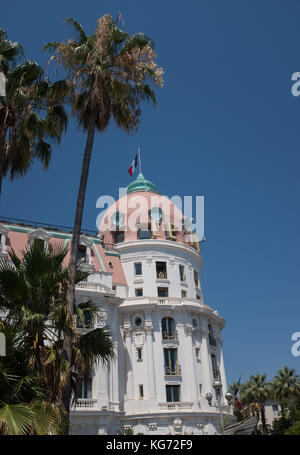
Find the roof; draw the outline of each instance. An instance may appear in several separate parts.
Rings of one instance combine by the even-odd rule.
[[[223,434],[226,435],[251,435],[255,434],[257,425],[259,420],[259,418],[256,414],[256,416],[251,416],[244,420],[228,426],[224,428],[224,430]]]
[[[120,260],[118,256],[107,256],[103,247],[99,240],[92,237],[87,238],[91,241],[91,256],[92,262],[95,272],[106,272],[112,274],[112,282],[115,284],[121,284],[126,285],[127,283]],[[38,231],[34,228],[22,227],[19,226],[5,225],[8,230],[6,237],[6,251],[9,253],[12,248],[14,250],[18,257],[22,257],[24,251],[28,247],[30,239],[30,235]],[[44,229],[50,246],[61,248],[67,247],[68,251],[63,263],[66,268],[70,257],[71,235],[69,235],[50,232]],[[113,266],[111,267],[110,262]]]

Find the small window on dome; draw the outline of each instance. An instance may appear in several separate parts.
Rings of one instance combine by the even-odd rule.
[[[149,222],[148,227],[148,229],[143,229],[139,228],[138,233],[138,239],[141,240],[147,239],[151,239],[152,235],[151,229],[151,225]]]
[[[119,211],[117,211],[113,213],[111,217],[111,221],[113,226],[112,226],[114,230],[120,230],[123,225],[125,217],[123,213]]]

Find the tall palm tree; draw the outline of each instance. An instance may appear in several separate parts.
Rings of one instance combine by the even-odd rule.
[[[271,391],[270,383],[266,382],[266,374],[259,374],[255,375],[252,375],[249,380],[244,385],[241,396],[242,401],[246,403],[257,403],[259,407],[261,417],[263,433],[267,433],[267,428],[265,414],[265,401],[270,397]]]
[[[16,64],[21,51],[21,46],[8,40],[4,32],[0,30],[0,71],[5,77],[5,96],[0,96],[0,195],[3,179],[9,172],[12,179],[18,175],[24,175],[30,167],[36,158],[43,164],[44,168],[48,167],[51,156],[51,142],[58,143],[67,125],[67,117],[62,104],[69,89],[63,81],[52,84],[44,78],[43,70],[37,63],[26,60]]]
[[[288,400],[293,426],[296,422],[296,419],[294,405],[295,400],[300,396],[300,378],[295,369],[290,369],[285,365],[283,369],[279,369],[273,380],[272,385],[275,397],[282,399],[286,399]]]
[[[58,409],[63,409],[62,399],[67,382],[66,378],[71,377],[72,393],[76,400],[76,391],[80,380],[89,374],[93,365],[100,361],[106,363],[114,356],[113,347],[107,327],[94,329],[82,335],[69,320],[66,304],[66,296],[68,285],[68,268],[63,267],[63,262],[67,253],[67,249],[60,250],[52,245],[51,251],[46,247],[34,242],[23,254],[22,258],[18,257],[12,250],[10,254],[10,260],[0,259],[0,310],[5,311],[4,323],[13,325],[14,329],[18,335],[19,361],[14,362],[16,366],[21,365],[21,373],[18,368],[15,373],[20,376],[23,371],[26,376],[34,376],[37,380],[38,384],[45,392],[45,398],[47,402],[57,405]],[[99,313],[99,308],[89,302],[74,306],[74,311],[79,319],[84,319],[84,314],[88,311],[93,321]],[[72,356],[69,363],[64,354],[64,339],[68,334],[72,339]],[[86,277],[89,273],[77,270],[76,275],[76,283]],[[9,358],[5,357],[4,362]]]
[[[89,36],[85,32],[82,26],[76,21],[70,18],[66,20],[74,26],[77,36],[75,40],[71,39],[61,42],[54,42],[47,44],[44,48],[53,52],[51,59],[62,65],[66,72],[66,80],[72,89],[70,97],[74,114],[77,116],[79,124],[87,134],[83,159],[75,215],[69,267],[68,312],[73,317],[74,286],[76,265],[76,259],[79,241],[87,182],[95,132],[103,132],[107,127],[112,117],[115,121],[117,126],[128,132],[137,130],[140,122],[141,110],[140,105],[142,101],[152,101],[154,105],[156,101],[154,90],[150,87],[153,83],[156,87],[162,86],[162,69],[157,67],[155,60],[156,56],[153,50],[153,41],[141,32],[131,36],[119,28],[118,21],[114,21],[110,14],[106,14],[98,20],[98,24],[94,34]],[[65,339],[65,346],[67,358],[71,358],[71,339]],[[65,404],[68,409],[69,393],[67,393]]]

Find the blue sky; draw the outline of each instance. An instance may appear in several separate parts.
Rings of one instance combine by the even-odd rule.
[[[245,380],[250,374],[267,373],[270,379],[284,364],[300,370],[300,358],[291,356],[291,334],[300,330],[299,228],[300,184],[300,99],[291,95],[291,74],[300,70],[299,33],[300,3],[296,0],[256,0],[156,1],[86,1],[82,4],[67,0],[41,3],[29,0],[12,4],[6,2],[2,5],[0,27],[5,29],[11,39],[22,42],[28,57],[46,65],[48,55],[40,51],[45,43],[70,37],[71,30],[62,20],[70,16],[78,20],[89,33],[93,32],[98,17],[108,12],[115,16],[121,11],[125,29],[131,33],[141,31],[151,36],[155,43],[159,64],[165,69],[165,87],[157,91],[158,105],[154,111],[151,106],[144,106],[141,126],[137,134],[125,135],[112,124],[106,132],[96,138],[87,191],[83,227],[94,230],[97,213],[96,199],[103,194],[117,195],[119,186],[127,186],[131,180],[127,171],[139,145],[142,150],[143,174],[157,185],[159,193],[170,195],[205,195],[205,233],[207,240],[202,246],[203,264],[202,285],[206,303],[220,312],[227,322],[222,336],[228,383],[237,380],[242,370]],[[60,145],[54,149],[50,169],[45,172],[36,164],[25,178],[4,182],[3,193],[0,203],[0,215],[72,226],[85,136],[72,122]]]

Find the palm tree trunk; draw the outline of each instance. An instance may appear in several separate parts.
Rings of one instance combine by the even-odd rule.
[[[291,412],[292,425],[295,425],[296,423],[296,418],[294,406],[294,402],[293,397],[289,397],[288,402],[289,400],[290,414]]]
[[[92,117],[87,132],[87,137],[81,172],[80,183],[77,199],[76,210],[73,231],[69,264],[68,290],[67,293],[67,312],[68,316],[72,321],[73,327],[75,327],[74,314],[75,282],[77,259],[77,254],[81,229],[82,219],[87,182],[89,171],[90,162],[93,146],[95,131],[95,125]],[[68,375],[66,387],[64,392],[63,401],[69,421],[69,417],[71,394],[71,379],[72,357],[72,336],[66,336],[64,342],[64,347],[65,357],[70,366],[70,371]]]
[[[261,415],[262,424],[263,434],[267,434],[268,433],[266,424],[265,411],[264,403],[260,403],[260,407]]]

